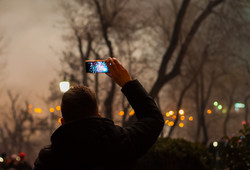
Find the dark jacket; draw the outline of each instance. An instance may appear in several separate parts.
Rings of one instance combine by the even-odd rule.
[[[108,169],[106,170],[132,169],[139,157],[143,155],[156,141],[161,131],[164,124],[164,121],[161,113],[154,101],[148,94],[137,80],[134,80],[127,83],[122,89],[122,91],[133,108],[138,121],[128,127],[124,128],[114,125],[113,121],[108,119],[95,117],[87,118],[60,126],[53,134],[51,137],[51,145],[41,150],[37,159],[35,162],[35,170],[86,170],[91,170]]]

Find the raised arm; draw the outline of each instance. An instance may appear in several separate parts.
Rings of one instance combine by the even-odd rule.
[[[125,135],[131,142],[135,151],[135,154],[138,156],[145,153],[155,142],[163,128],[164,122],[161,112],[157,106],[155,102],[148,94],[141,84],[140,84],[138,80],[132,80],[129,74],[125,68],[115,59],[110,58],[105,61],[110,71],[109,76],[114,79],[115,82],[122,87],[122,91],[127,98],[129,102],[134,110],[138,121],[132,125],[128,127],[123,129]]]

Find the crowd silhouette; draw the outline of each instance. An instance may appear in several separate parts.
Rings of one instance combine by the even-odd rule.
[[[8,153],[2,153],[0,159],[0,170],[32,170],[32,168],[30,164],[26,161],[25,160],[25,155],[26,157],[25,153],[22,152],[18,154],[12,154],[10,157],[6,154]]]

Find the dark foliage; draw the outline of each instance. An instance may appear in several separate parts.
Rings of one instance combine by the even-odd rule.
[[[211,155],[206,147],[198,143],[195,143],[189,142],[183,139],[178,139],[162,138],[157,141],[155,145],[151,148],[147,154],[140,159],[137,165],[136,170],[162,170],[169,169],[173,170],[188,169],[196,170],[211,169],[212,155]]]
[[[240,135],[229,138],[228,136],[224,137],[222,141],[218,144],[221,144],[218,146],[216,160],[217,160],[216,165],[217,169],[241,170],[249,170],[250,168],[250,126],[246,123],[240,131]]]

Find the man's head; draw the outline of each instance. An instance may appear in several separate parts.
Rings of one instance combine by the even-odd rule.
[[[62,115],[65,123],[81,119],[86,117],[97,116],[98,116],[98,108],[95,94],[92,90],[87,87],[82,85],[78,85],[71,88],[66,92],[64,94],[62,98],[61,109]]]

